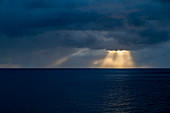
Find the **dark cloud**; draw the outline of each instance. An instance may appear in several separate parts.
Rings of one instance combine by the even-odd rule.
[[[159,0],[162,2],[170,3],[170,0]]]
[[[69,47],[82,48],[84,47],[94,49],[139,49],[168,41],[170,39],[169,34],[170,24],[169,20],[170,18],[169,7],[165,4],[161,3],[169,3],[169,0],[156,0],[158,1],[149,0],[145,1],[141,0],[120,0],[116,1],[106,0],[88,0],[84,1],[76,0],[23,0],[2,0],[0,3],[0,30],[1,36],[8,38],[9,42],[11,41],[10,37],[15,38],[23,38],[30,44],[36,47]],[[33,38],[35,38],[36,42],[32,42]],[[22,44],[23,48],[28,48]]]

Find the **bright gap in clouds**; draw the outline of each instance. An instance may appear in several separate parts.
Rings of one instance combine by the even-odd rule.
[[[108,50],[110,51],[106,51],[108,52],[101,65],[101,68],[133,68],[135,66],[134,63],[132,56],[130,51],[126,50],[116,50],[118,51],[114,50]]]

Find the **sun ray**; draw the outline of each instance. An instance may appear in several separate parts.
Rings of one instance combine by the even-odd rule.
[[[51,65],[56,66],[58,66],[62,64],[68,60],[72,57],[78,55],[83,52],[89,49],[85,48],[82,48],[84,49],[81,49],[65,57],[58,60],[53,64]]]
[[[115,50],[111,51],[108,51],[108,53],[104,59],[102,64],[101,67],[104,68],[130,68],[134,67],[134,62],[130,51],[126,50],[120,50],[116,51]]]

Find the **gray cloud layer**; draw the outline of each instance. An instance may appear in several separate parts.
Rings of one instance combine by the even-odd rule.
[[[88,0],[84,1],[76,0],[12,0],[0,0],[0,29],[1,37],[6,37],[10,43],[11,39],[9,38],[23,38],[30,44],[34,46],[41,46],[64,47],[80,47],[84,47],[94,49],[138,49],[165,42],[170,39],[170,23],[169,21],[170,17],[169,0],[115,0]],[[32,38],[35,38],[36,42],[31,42]],[[31,36],[30,40],[25,38],[27,38]]]

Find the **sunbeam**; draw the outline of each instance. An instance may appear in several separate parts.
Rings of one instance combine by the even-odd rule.
[[[130,51],[126,50],[120,50],[116,51],[114,50],[112,51],[108,51],[108,53],[104,59],[101,66],[103,68],[133,68],[134,66],[134,62]]]
[[[82,49],[81,49],[77,51],[76,52],[69,55],[58,60],[53,64],[51,65],[55,66],[58,66],[62,64],[72,57],[77,55],[89,49],[84,48]]]

